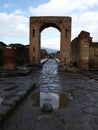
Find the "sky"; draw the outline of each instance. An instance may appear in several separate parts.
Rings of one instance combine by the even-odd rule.
[[[83,30],[89,32],[90,32],[90,36],[93,37],[93,41],[98,42],[98,0],[0,0],[0,41],[1,41],[7,44],[14,43],[20,43],[26,45],[30,44],[29,43],[29,20],[30,16],[70,16],[72,19],[72,23],[71,40],[78,36],[81,31]],[[60,32],[55,28],[50,27],[45,29],[41,32],[41,46],[44,47],[55,49],[59,49],[60,47]]]

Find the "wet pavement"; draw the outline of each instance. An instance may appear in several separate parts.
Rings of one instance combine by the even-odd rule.
[[[9,99],[13,99],[19,98],[18,96],[14,97],[20,92],[20,94],[27,90],[29,86],[32,86],[32,84],[36,83],[36,89],[34,90],[30,89],[30,92],[27,98],[22,102],[21,103],[9,117],[9,118],[4,121],[4,124],[1,125],[0,130],[22,130],[20,129],[29,130],[82,130],[98,130],[98,71],[94,71],[76,72],[59,72],[58,70],[58,66],[56,61],[52,59],[49,59],[43,66],[43,68],[38,70],[33,70],[32,73],[27,76],[15,77],[11,77],[1,78],[0,81],[0,102],[4,108],[2,108],[2,112],[4,110],[6,105],[6,109],[9,109],[13,103],[13,101],[5,102],[2,101],[7,97],[12,97]],[[48,103],[52,104],[53,110],[52,112],[46,113],[42,112],[42,107],[44,103]]]

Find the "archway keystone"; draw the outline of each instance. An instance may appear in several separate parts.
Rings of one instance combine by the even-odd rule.
[[[60,17],[50,16],[46,16],[44,17],[30,17],[30,47],[29,51],[30,59],[30,64],[34,65],[35,66],[40,66],[40,35],[41,31],[48,27],[52,27],[57,28],[60,32],[61,36],[60,34],[60,65],[61,67],[68,66],[70,65],[71,61],[71,44],[70,46],[71,42],[71,18],[69,17]]]

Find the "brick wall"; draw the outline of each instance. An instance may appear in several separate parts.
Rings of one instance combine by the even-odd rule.
[[[3,69],[12,70],[16,69],[16,54],[15,49],[9,48],[4,48],[3,51]]]
[[[90,69],[98,69],[98,42],[92,42],[92,44],[90,44],[90,59],[89,66],[90,64]]]

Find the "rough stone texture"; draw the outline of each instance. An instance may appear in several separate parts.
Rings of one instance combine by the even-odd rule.
[[[79,36],[79,40],[80,38],[79,43],[80,47],[79,54],[79,64],[80,68],[84,70],[88,70],[89,68],[89,44],[91,40],[90,38],[90,34],[87,32],[81,32]]]
[[[20,44],[10,44],[9,46],[15,49],[16,51],[16,59],[17,65],[21,65],[26,64],[29,62],[29,46],[24,45]]]
[[[79,35],[74,39],[73,39],[71,43],[72,59],[72,64],[76,67],[80,68],[82,70],[97,69],[98,69],[98,45],[97,45],[98,43],[96,43],[92,42],[92,38],[90,37],[90,33],[85,31],[81,31]]]
[[[3,69],[9,70],[13,70],[16,69],[16,54],[15,49],[9,48],[4,48],[3,51]]]
[[[60,63],[61,67],[66,66],[68,66],[70,64],[71,60],[71,52],[70,48],[71,38],[71,18],[69,17],[56,17],[52,16],[50,17],[46,16],[48,17],[30,17],[30,52],[29,50],[30,58],[30,64],[33,64],[35,66],[40,66],[40,56],[41,58],[40,49],[40,35],[41,31],[48,27],[54,27],[58,29],[61,33],[61,37],[59,38],[61,38],[60,42],[61,40],[60,47]]]
[[[11,93],[15,91],[10,91],[6,92],[1,90],[4,89],[8,90],[8,86],[13,86],[13,81],[17,87],[17,83],[23,87],[19,87],[17,88],[19,91],[24,90],[33,84],[32,82],[35,81],[37,84],[37,90],[31,92],[30,94],[25,101],[21,103],[10,117],[4,122],[3,126],[0,127],[0,130],[52,130],[98,130],[98,71],[85,71],[73,73],[71,71],[70,73],[66,72],[58,72],[56,60],[50,59],[44,64],[42,69],[34,70],[29,76],[17,77],[13,77],[4,78],[0,79],[0,97],[4,98],[7,94],[8,93],[13,94]],[[50,113],[45,113],[41,112],[41,108],[36,105],[36,103],[40,105],[38,99],[35,99],[38,101],[32,100],[37,97],[33,94],[38,91],[45,92],[45,93],[49,92],[56,93],[58,94],[63,93],[68,96],[69,100],[68,104],[65,106],[61,108],[57,109]],[[58,105],[62,105],[66,100],[65,101],[61,99],[58,101],[63,102]],[[39,99],[39,93],[37,93]],[[8,106],[3,106],[6,107]],[[1,116],[0,119],[1,121]]]
[[[7,45],[1,42],[0,43],[0,69],[15,70],[17,68],[19,68],[17,67],[21,65],[28,64],[29,62],[29,45],[23,45],[18,43],[17,45],[17,43],[11,44],[7,46]]]
[[[11,114],[16,107],[17,106],[21,103],[19,102],[23,102],[21,101],[26,98],[26,97],[30,92],[31,91],[35,88],[35,86],[34,88],[35,84],[33,80],[28,77],[30,76],[22,76],[24,77],[20,76],[22,77],[18,76],[20,77],[7,77],[1,78],[0,76],[0,125],[2,121]]]
[[[0,43],[0,66],[4,65],[3,64],[3,48],[6,48],[7,45],[5,43],[1,42]]]
[[[18,96],[14,96],[13,98],[13,96],[7,99],[5,99],[2,101],[2,105],[6,106],[10,106],[14,107],[20,100],[21,98]]]
[[[71,64],[71,63],[76,67],[77,67],[82,70],[97,69],[98,69],[98,45],[92,42],[92,38],[90,37],[90,33],[85,31],[81,31],[79,35],[71,42],[70,43],[71,35],[71,18],[69,17],[30,17],[30,47],[29,51],[30,57],[30,64],[34,65],[35,66],[40,66],[40,56],[41,58],[40,49],[40,35],[41,31],[48,27],[54,27],[58,29],[61,33],[60,53],[59,57],[60,61],[61,70],[68,68]]]
[[[98,42],[92,42],[92,44],[90,46],[90,62],[89,60],[90,64],[90,68],[93,69],[97,69],[98,71]]]

